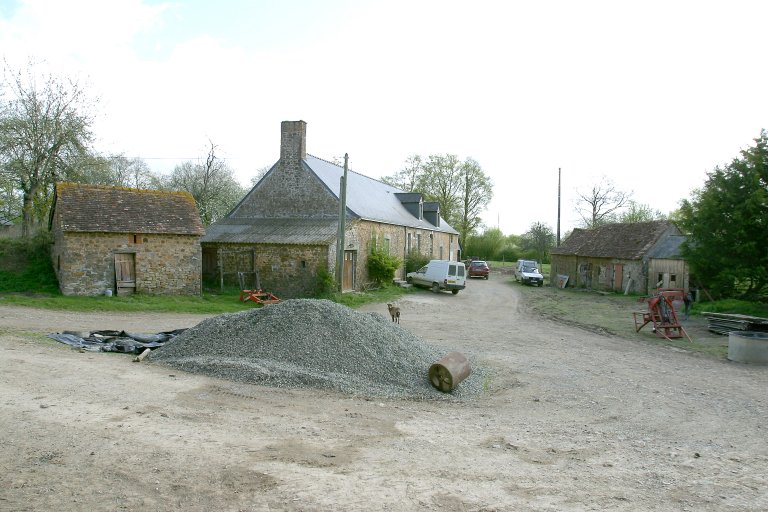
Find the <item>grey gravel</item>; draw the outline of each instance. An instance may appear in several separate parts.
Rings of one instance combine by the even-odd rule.
[[[472,374],[449,393],[443,393],[432,387],[428,379],[428,368],[450,351],[434,347],[379,313],[363,313],[327,300],[295,299],[243,312],[212,317],[181,333],[164,346],[152,352],[150,358],[154,361],[186,371],[234,381],[281,387],[312,387],[371,397],[422,399],[466,399],[478,396],[482,391],[485,372],[472,365]]]

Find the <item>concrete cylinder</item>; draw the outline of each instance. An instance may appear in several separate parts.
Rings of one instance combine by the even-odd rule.
[[[729,333],[728,355],[728,359],[735,362],[756,364],[763,365],[768,365],[768,332],[750,331],[733,331]]]
[[[443,392],[451,392],[461,382],[471,374],[471,368],[468,361],[464,355],[458,352],[450,352],[437,362],[431,365],[428,374],[430,382],[434,387]]]

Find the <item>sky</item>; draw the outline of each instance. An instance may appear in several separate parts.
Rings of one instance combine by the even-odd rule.
[[[763,0],[695,1],[595,1],[311,0],[193,0],[0,0],[0,55],[9,69],[24,69],[31,60],[36,69],[75,79],[94,100],[96,148],[99,152],[143,158],[155,172],[168,172],[180,162],[204,160],[212,142],[245,187],[259,170],[279,160],[280,123],[285,120],[306,120],[308,153],[330,161],[348,154],[350,169],[375,179],[401,171],[410,155],[452,154],[477,161],[493,183],[493,198],[482,217],[486,227],[498,227],[505,234],[522,234],[539,221],[557,232],[559,204],[561,233],[580,226],[577,197],[605,179],[640,203],[667,215],[705,183],[708,172],[738,157],[768,125],[768,68],[765,64],[767,3]]]

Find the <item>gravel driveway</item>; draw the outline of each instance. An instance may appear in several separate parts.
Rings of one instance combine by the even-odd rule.
[[[61,313],[0,306],[0,510],[182,510],[186,511],[361,510],[521,511],[642,510],[768,510],[768,368],[742,365],[636,341],[601,335],[526,314],[515,288],[494,273],[489,280],[472,280],[460,294],[420,292],[401,299],[401,326],[445,352],[459,350],[488,372],[483,395],[471,401],[442,401],[361,398],[325,390],[264,387],[190,374],[153,362],[132,363],[130,355],[82,353],[38,336],[51,331],[110,329],[156,332],[194,326],[206,317],[197,315],[100,315]],[[386,315],[386,304],[362,307]]]

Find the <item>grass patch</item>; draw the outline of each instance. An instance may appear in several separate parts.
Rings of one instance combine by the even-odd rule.
[[[635,328],[633,312],[648,311],[645,296],[593,291],[572,288],[560,289],[548,286],[540,288],[520,285],[511,277],[508,281],[510,286],[516,286],[521,295],[521,307],[528,309],[542,316],[567,325],[572,325],[595,333],[619,336],[624,339],[635,340],[659,346],[672,347],[690,352],[722,359],[727,356],[727,337],[708,331],[706,319],[700,313],[706,311],[714,311],[767,317],[763,304],[731,300],[714,302],[694,303],[689,321],[682,321],[683,327],[691,338],[691,342],[687,337],[667,339],[653,335],[649,324],[638,332]]]

